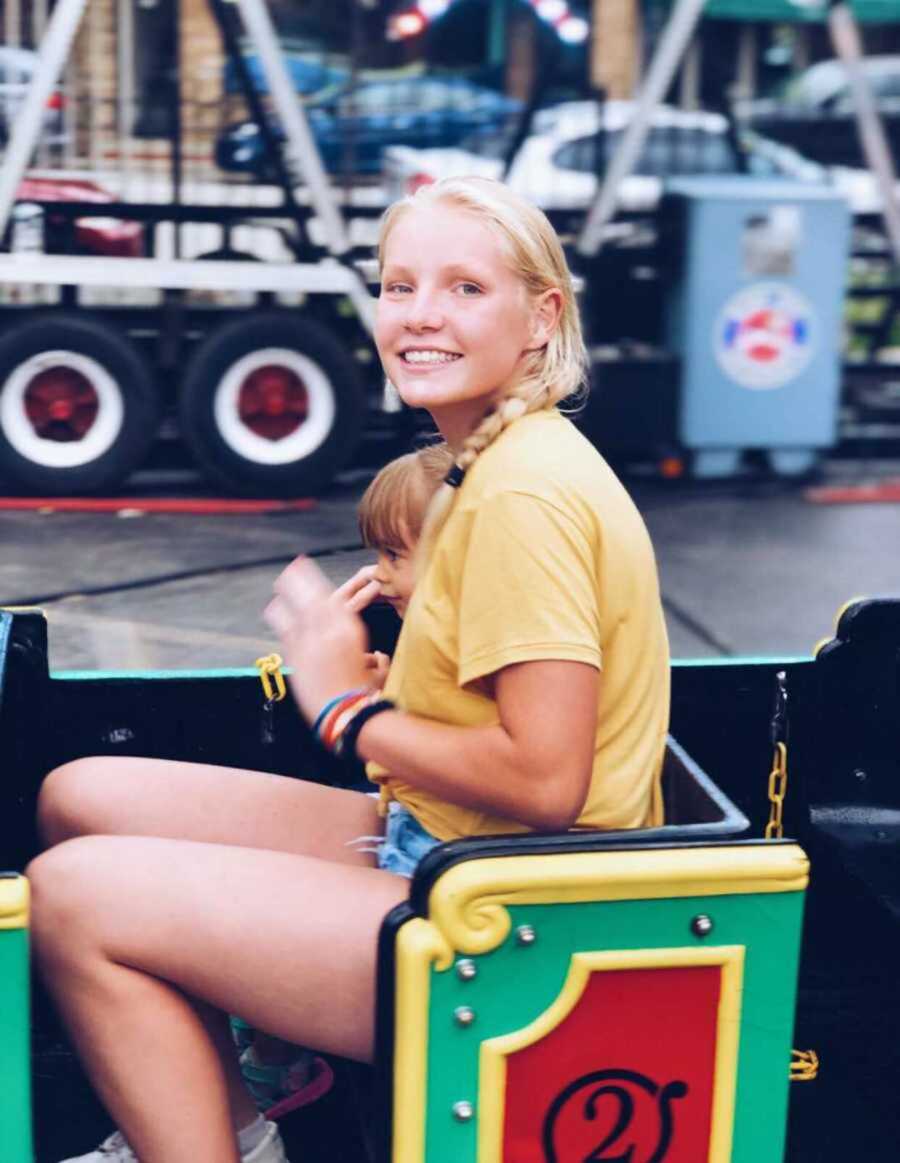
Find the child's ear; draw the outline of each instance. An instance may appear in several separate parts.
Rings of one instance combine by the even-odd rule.
[[[539,350],[546,346],[559,324],[563,305],[563,299],[561,291],[556,288],[550,288],[539,296],[534,303],[532,309],[531,339],[529,350]]]

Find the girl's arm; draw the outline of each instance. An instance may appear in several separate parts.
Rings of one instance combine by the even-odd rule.
[[[357,744],[361,756],[376,761],[402,779],[451,802],[513,819],[529,827],[548,830],[569,827],[577,817],[585,799],[591,774],[596,726],[599,672],[588,664],[565,661],[535,661],[506,666],[493,677],[501,723],[485,728],[452,727],[401,713],[385,712],[364,725]],[[327,701],[342,691],[368,685],[365,657],[366,635],[362,622],[341,603],[332,601],[330,586],[312,562],[303,559],[293,562],[275,582],[275,597],[266,610],[266,619],[281,639],[283,656],[292,666],[291,686],[302,713],[311,723]]]
[[[361,729],[356,746],[361,757],[378,763],[397,777],[460,806],[511,819],[537,830],[565,830],[574,824],[584,804],[591,778],[597,718],[599,671],[584,663],[565,661],[533,661],[508,666],[493,676],[501,724],[487,727],[455,727],[397,712],[386,712],[370,719]]]

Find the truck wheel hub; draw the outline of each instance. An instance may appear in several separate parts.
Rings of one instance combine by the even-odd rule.
[[[93,426],[99,412],[99,397],[88,379],[75,369],[60,366],[47,369],[34,376],[25,391],[24,401],[25,413],[34,430],[42,439],[60,442],[71,442],[83,439]]]
[[[297,430],[307,417],[309,409],[308,395],[302,380],[289,368],[273,365],[257,368],[246,377],[240,387],[238,402],[238,409],[241,420],[255,434],[267,440],[277,441]]]

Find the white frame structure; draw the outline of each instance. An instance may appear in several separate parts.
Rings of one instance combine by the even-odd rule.
[[[596,254],[608,234],[605,228],[616,212],[618,187],[628,177],[637,161],[649,130],[653,112],[670,86],[690,44],[706,0],[677,0],[661,38],[638,97],[635,111],[611,160],[597,197],[584,223],[577,241],[577,251],[586,257]],[[844,64],[850,80],[863,156],[875,175],[882,203],[882,213],[895,262],[900,266],[900,206],[897,199],[896,174],[880,115],[876,107],[870,84],[861,66],[863,53],[857,22],[847,0],[833,0],[828,9],[828,25],[835,52]]]
[[[291,264],[283,271],[270,267],[251,273],[247,264],[209,263],[193,260],[116,259],[113,263],[91,258],[0,256],[0,283],[28,281],[48,285],[156,286],[161,289],[231,286],[259,290],[296,290],[324,294],[338,289],[350,298],[365,329],[372,334],[375,305],[361,273],[343,260],[351,248],[346,223],[329,181],[303,109],[292,86],[264,0],[235,0],[249,38],[257,48],[272,100],[285,132],[288,169],[305,183],[312,208],[322,224],[332,264]],[[577,239],[577,250],[586,257],[595,254],[608,234],[606,228],[616,211],[618,187],[633,169],[649,131],[652,115],[671,83],[695,32],[706,0],[677,0],[641,88],[634,114],[614,154],[599,192]],[[57,0],[40,45],[39,65],[15,125],[0,169],[0,236],[6,231],[17,190],[39,139],[44,107],[60,78],[88,0]],[[852,85],[863,152],[879,184],[886,229],[896,261],[900,264],[900,210],[895,193],[896,174],[868,81],[860,67],[861,49],[856,22],[845,0],[838,0],[829,8],[829,24],[835,49],[847,68]]]
[[[343,215],[335,198],[300,101],[293,90],[264,0],[236,0],[247,34],[257,48],[275,108],[285,132],[290,170],[298,174],[308,189],[310,203],[323,228],[327,247],[333,257],[317,263],[253,264],[188,260],[121,259],[110,260],[76,256],[0,255],[0,282],[54,285],[148,287],[164,290],[207,288],[344,294],[351,300],[363,326],[371,334],[374,320],[374,303],[361,273],[344,260],[351,246]],[[57,0],[39,48],[39,64],[11,134],[0,170],[0,236],[8,225],[17,190],[35,150],[40,135],[44,108],[62,73],[89,0]]]

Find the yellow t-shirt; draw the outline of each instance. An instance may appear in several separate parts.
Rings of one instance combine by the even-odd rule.
[[[669,655],[654,555],[642,517],[605,461],[569,421],[553,410],[529,414],[512,424],[470,467],[426,570],[410,602],[384,692],[401,710],[446,724],[480,726],[499,722],[497,706],[481,680],[510,664],[534,660],[574,660],[601,668],[598,726],[592,779],[578,828],[630,828],[663,822],[659,780],[669,713]],[[528,831],[514,821],[451,804],[422,789],[392,777],[389,790],[434,835],[443,840],[471,835]],[[371,763],[368,774],[376,780],[386,771]]]

